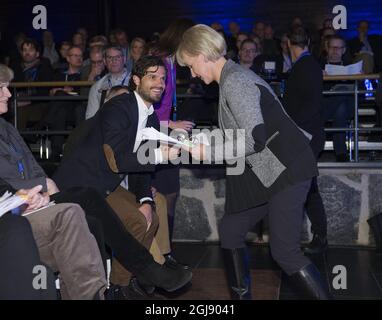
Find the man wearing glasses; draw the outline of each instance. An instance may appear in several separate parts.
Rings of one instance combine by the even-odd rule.
[[[348,95],[334,95],[330,96],[325,96],[324,100],[323,117],[325,121],[332,120],[332,126],[336,128],[341,128],[348,127],[348,124],[354,114],[354,99]],[[329,38],[327,44],[327,57],[322,60],[321,63],[322,69],[325,70],[325,64],[340,65],[348,65],[352,63],[351,58],[346,55],[346,41],[340,36],[334,35]],[[344,162],[348,161],[346,142],[346,132],[335,132],[333,135],[333,145],[337,163],[338,162]],[[340,90],[351,90],[352,88],[342,82],[331,82],[333,81],[324,83],[324,90],[329,90],[333,91]]]
[[[125,68],[125,59],[123,51],[120,47],[114,46],[109,46],[105,49],[104,58],[104,62],[108,71],[108,73],[93,85],[90,90],[87,108],[86,111],[86,119],[93,117],[98,110],[102,104],[108,90],[115,86],[123,86],[128,84],[130,79],[131,69],[130,71]]]

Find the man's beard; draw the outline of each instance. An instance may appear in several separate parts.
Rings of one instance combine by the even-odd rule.
[[[161,100],[163,92],[163,89],[162,92],[159,96],[160,97],[155,96],[151,96],[150,94],[151,88],[147,90],[145,90],[142,88],[141,88],[137,90],[138,94],[140,95],[142,99],[152,104],[159,102]]]

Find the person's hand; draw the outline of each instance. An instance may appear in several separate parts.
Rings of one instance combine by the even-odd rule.
[[[169,123],[169,127],[174,130],[175,129],[182,129],[189,132],[194,128],[195,125],[196,124],[190,121],[171,121],[170,119]]]
[[[74,91],[74,88],[69,86],[65,86],[63,89],[64,92],[70,92]]]
[[[145,203],[139,207],[139,211],[143,214],[146,220],[147,224],[147,231],[150,227],[152,222],[152,206],[151,208],[150,204]]]
[[[155,198],[157,193],[157,189],[155,187],[151,186],[152,197]]]
[[[28,205],[26,209],[26,212],[34,210],[36,210],[47,205],[48,205],[50,200],[49,195],[44,195],[40,193],[42,189],[42,185],[38,185],[33,188],[29,189],[20,189],[16,194],[20,196],[23,196],[27,198],[26,203]]]
[[[328,75],[326,71],[325,70],[321,71],[323,72],[323,76],[327,76]]]
[[[204,144],[196,144],[195,146],[188,148],[190,147],[183,146],[183,150],[184,149],[189,152],[194,159],[200,161],[205,160],[206,154],[206,145]]]
[[[59,192],[59,190],[56,184],[52,179],[48,178],[46,178],[46,181],[48,193],[50,195],[52,195]]]
[[[166,161],[170,161],[174,160],[178,158],[181,150],[180,148],[172,147],[167,146],[169,145],[161,144],[160,147],[161,153],[162,151],[163,160]]]

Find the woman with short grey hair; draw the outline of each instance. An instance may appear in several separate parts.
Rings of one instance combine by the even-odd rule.
[[[248,231],[265,215],[269,213],[270,245],[272,256],[280,266],[304,292],[307,299],[330,299],[330,294],[322,280],[319,272],[309,259],[303,255],[300,246],[300,238],[303,219],[303,208],[312,178],[318,174],[316,162],[309,144],[310,135],[301,130],[286,114],[279,100],[267,83],[253,72],[225,58],[226,45],[222,36],[210,27],[203,25],[196,25],[185,32],[177,53],[177,61],[181,64],[189,67],[193,76],[201,78],[206,84],[216,81],[219,85],[219,126],[224,139],[222,144],[218,142],[207,147],[201,143],[188,150],[195,159],[204,160],[209,155],[214,156],[215,161],[225,160],[229,162],[236,159],[245,161],[244,173],[226,176],[226,193],[225,214],[219,226],[219,234],[224,257],[229,284],[233,298],[242,299],[251,299],[250,271],[246,249],[245,238]],[[235,144],[244,151],[235,157],[227,155],[226,149]],[[228,130],[239,132],[244,132],[241,140],[230,134]]]

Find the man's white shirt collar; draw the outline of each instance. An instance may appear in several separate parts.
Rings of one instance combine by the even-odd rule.
[[[153,105],[150,105],[150,107],[147,107],[140,95],[135,91],[134,92],[135,96],[137,100],[138,105],[139,113],[145,114],[148,116],[152,115],[154,113],[154,109]]]

